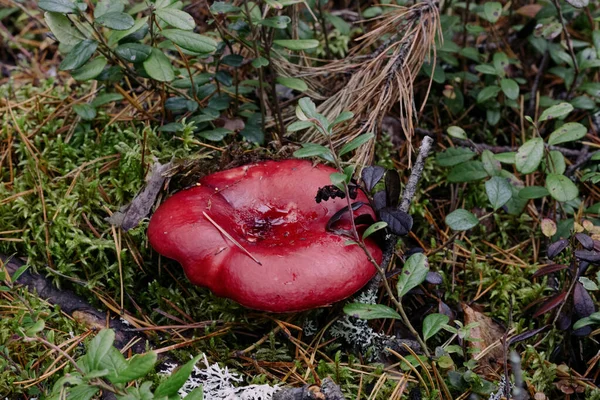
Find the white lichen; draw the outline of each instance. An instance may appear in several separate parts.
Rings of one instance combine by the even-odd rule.
[[[261,385],[236,386],[243,382],[242,376],[234,372],[229,371],[228,367],[222,368],[216,363],[210,364],[205,354],[203,360],[205,367],[203,370],[195,366],[191,375],[178,392],[183,399],[189,392],[203,385],[204,398],[208,400],[271,400],[274,393],[280,390],[279,386]],[[166,369],[159,373],[162,375],[170,375],[178,365],[171,363],[166,363],[163,365]]]

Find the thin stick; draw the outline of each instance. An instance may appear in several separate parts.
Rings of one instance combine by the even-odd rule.
[[[203,211],[203,215],[226,237],[231,241],[241,250],[256,262],[257,264],[261,265],[263,264],[259,261],[248,251],[238,242],[228,233],[211,218]]]

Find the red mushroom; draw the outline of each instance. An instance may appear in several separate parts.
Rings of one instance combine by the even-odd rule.
[[[202,178],[197,186],[177,193],[165,201],[152,216],[148,230],[149,242],[159,253],[181,263],[187,276],[192,283],[210,288],[216,295],[232,299],[249,308],[273,312],[287,312],[305,310],[337,302],[353,294],[368,282],[376,271],[361,248],[356,245],[345,245],[348,237],[327,231],[326,224],[333,215],[347,205],[347,199],[336,199],[316,204],[315,196],[319,187],[330,185],[330,174],[336,172],[333,168],[299,160],[262,162],[216,173]],[[381,261],[381,249],[367,238],[366,245],[377,262]],[[337,224],[339,229],[351,229],[350,214],[346,213]],[[372,212],[367,205],[353,212],[354,216]],[[368,201],[360,191],[355,201]]]

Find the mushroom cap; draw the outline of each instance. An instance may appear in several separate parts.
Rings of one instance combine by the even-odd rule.
[[[337,302],[355,293],[371,279],[376,271],[361,248],[356,245],[346,245],[348,237],[327,231],[325,226],[332,216],[348,204],[346,199],[337,199],[316,203],[315,198],[318,188],[331,184],[330,175],[336,169],[302,160],[287,160],[262,162],[219,172],[202,178],[197,186],[178,192],[165,201],[156,211],[150,220],[148,234],[151,245],[158,252],[181,263],[188,278],[193,284],[207,287],[219,296],[230,298],[249,308],[273,312],[288,312],[305,310]],[[380,248],[368,238],[365,244],[376,261],[380,263],[382,255]],[[351,229],[350,214],[346,213],[336,225],[341,229]],[[367,213],[374,215],[369,206],[365,205],[354,212],[354,217]],[[360,190],[355,201],[369,202]],[[238,247],[221,230],[238,242],[252,257]]]

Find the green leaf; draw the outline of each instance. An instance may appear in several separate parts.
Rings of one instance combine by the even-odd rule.
[[[316,119],[317,114],[316,107],[314,103],[311,99],[307,97],[302,97],[298,102],[298,106],[307,118],[312,119]]]
[[[25,331],[25,335],[29,337],[33,337],[34,336],[45,328],[45,324],[44,320],[40,319],[39,319]]]
[[[111,12],[124,12],[124,4],[121,0],[114,1],[116,0],[99,0],[94,9],[94,18],[98,18],[104,14]]]
[[[97,394],[100,389],[98,387],[86,385],[87,384],[81,384],[68,389],[68,396],[66,397],[70,400],[89,400],[93,398]]]
[[[110,350],[113,345],[115,338],[115,332],[111,329],[103,329],[94,337],[87,347],[87,352],[85,356],[88,365],[91,371],[99,369],[102,360]]]
[[[414,288],[421,284],[425,279],[429,271],[429,265],[426,256],[422,253],[415,253],[407,259],[401,272],[399,275],[397,286],[398,297],[401,298]]]
[[[516,81],[512,80],[514,79],[503,78],[501,81],[501,87],[503,92],[506,96],[506,97],[510,99],[515,100],[519,97],[519,87]]]
[[[230,66],[235,67],[239,67],[243,64],[244,58],[244,57],[238,54],[228,54],[221,59],[221,64]]]
[[[114,49],[115,53],[122,59],[125,61],[133,63],[137,63],[145,61],[152,53],[152,47],[138,43],[126,43],[119,46]]]
[[[574,108],[571,104],[563,102],[557,105],[552,106],[549,108],[543,111],[539,119],[539,123],[547,120],[561,118],[569,114]]]
[[[118,377],[120,372],[127,368],[127,362],[124,357],[117,348],[113,346],[101,360],[99,364],[99,369],[107,370],[109,372],[106,376],[111,382]]]
[[[494,154],[494,158],[500,162],[506,164],[515,164],[516,162],[516,152],[506,152],[502,153]]]
[[[269,65],[269,60],[261,56],[260,56],[255,59],[251,63],[253,67],[258,68],[265,67]]]
[[[163,82],[167,82],[172,81],[175,77],[173,69],[169,59],[165,54],[156,48],[152,48],[151,54],[143,63],[144,69],[149,76],[153,79],[157,81]]]
[[[23,265],[16,270],[11,277],[12,282],[16,282],[23,273],[30,267],[29,264],[24,264],[26,265]]]
[[[339,156],[346,154],[356,149],[364,144],[368,142],[376,136],[372,133],[365,133],[360,135],[344,145],[339,151]]]
[[[178,29],[163,29],[161,32],[162,35],[184,49],[194,52],[204,54],[216,51],[217,44],[212,38],[191,32]]]
[[[154,393],[154,398],[158,399],[162,397],[167,397],[176,395],[178,391],[188,379],[195,365],[202,356],[203,355],[198,355],[191,360],[187,363],[182,366],[176,371],[167,379],[160,384],[156,389]]]
[[[471,159],[476,156],[476,153],[467,148],[461,147],[449,147],[444,151],[440,153],[436,156],[436,160],[439,165],[444,167],[448,167],[456,165],[462,163]]]
[[[73,109],[83,120],[88,121],[92,120],[96,117],[97,113],[96,109],[91,105],[89,104],[74,104]]]
[[[493,153],[487,149],[482,152],[481,158],[483,166],[486,172],[490,176],[495,176],[499,175],[502,168],[500,162],[495,158]]]
[[[105,27],[116,30],[120,31],[124,31],[129,29],[133,27],[136,21],[128,14],[121,12],[110,12],[96,18],[95,22]]]
[[[468,161],[457,165],[452,168],[448,176],[448,181],[453,183],[457,183],[474,181],[482,179],[488,176],[483,166],[483,164],[479,161]]]
[[[500,92],[501,88],[497,86],[494,85],[486,87],[479,92],[477,96],[477,103],[483,103],[486,101],[496,97],[499,92]]]
[[[40,0],[38,3],[39,8],[45,11],[60,13],[64,13],[68,14],[77,12],[78,10],[77,6],[72,1],[68,0]]]
[[[222,1],[215,1],[210,7],[210,11],[215,14],[222,14],[241,11],[240,10],[240,8],[232,5],[232,4]]]
[[[484,15],[485,19],[492,23],[493,23],[497,22],[500,17],[502,13],[502,4],[498,2],[494,2],[486,1],[484,5]]]
[[[436,314],[431,314],[426,317],[423,321],[423,337],[424,341],[426,341],[433,336],[443,328],[443,326],[449,322],[449,317],[443,314],[435,313]]]
[[[200,386],[194,389],[186,395],[184,399],[187,400],[204,400],[203,386],[201,384]]]
[[[534,172],[538,167],[542,159],[544,151],[544,141],[540,138],[535,138],[525,142],[518,150],[515,159],[516,169],[523,174],[528,174]]]
[[[546,173],[559,174],[559,175],[564,173],[566,169],[566,164],[564,156],[559,152],[561,151],[553,150],[548,153],[548,157],[546,157],[543,161],[544,170]]]
[[[310,49],[318,47],[319,43],[317,40],[309,39],[303,39],[293,40],[281,39],[279,40],[274,40],[273,43],[285,48],[298,51],[303,50]]]
[[[110,381],[115,384],[122,383],[126,383],[146,376],[153,368],[157,359],[157,354],[154,352],[149,352],[140,356],[139,354],[133,356],[127,363],[127,367],[119,372],[117,376],[113,379]]]
[[[147,23],[148,17],[141,17],[143,18],[136,19],[133,27],[123,31],[114,30],[111,34],[108,40],[109,46],[113,47],[116,44],[122,39],[143,29],[147,27]]]
[[[369,226],[364,232],[362,236],[363,241],[365,239],[377,231],[385,228],[389,225],[387,223],[383,221],[379,221]]]
[[[321,145],[313,143],[305,143],[301,149],[297,150],[293,153],[294,157],[300,158],[313,157],[318,156],[316,157],[321,157],[327,160],[333,160],[332,154],[329,149]]]
[[[196,24],[193,17],[191,15],[184,11],[172,8],[164,8],[155,11],[155,15],[166,23],[178,29],[185,30],[192,30],[195,28]]]
[[[352,112],[348,111],[343,111],[343,112],[339,114],[337,118],[335,119],[331,125],[334,126],[351,119],[355,116],[354,115]]]
[[[485,184],[486,193],[493,209],[497,210],[508,202],[512,196],[512,190],[511,186],[508,181],[504,178],[495,176],[488,180]]]
[[[460,139],[466,140],[467,138],[466,132],[461,127],[455,126],[451,126],[447,128],[447,133],[452,137]]]
[[[97,48],[98,44],[95,40],[86,39],[77,44],[67,56],[63,60],[59,65],[59,69],[65,71],[77,69],[86,63],[94,53]]]
[[[509,64],[509,62],[508,58],[506,54],[502,52],[498,52],[493,55],[493,60],[494,68],[496,71],[498,76],[503,77],[506,75],[506,68]]]
[[[548,195],[550,195],[549,194],[548,190],[544,187],[538,186],[531,186],[523,188],[519,192],[519,197],[523,199],[535,199],[544,197]]]
[[[43,17],[51,31],[60,43],[71,46],[77,45],[79,43],[83,40],[85,40],[85,36],[75,27],[66,15],[53,12],[46,12]]]
[[[578,140],[584,137],[587,133],[587,128],[583,125],[579,123],[574,122],[566,123],[556,130],[549,135],[548,142],[551,145],[555,145],[559,144]]]
[[[99,56],[80,67],[72,72],[71,74],[73,78],[79,81],[85,81],[90,80],[98,76],[103,70],[107,63],[106,57]]]
[[[291,18],[287,16],[276,16],[268,18],[258,21],[258,24],[261,25],[277,29],[285,29],[291,21]]]
[[[109,103],[121,100],[124,99],[122,95],[118,93],[105,93],[98,95],[90,104],[96,108]]]
[[[491,75],[497,76],[498,74],[497,70],[492,65],[486,64],[483,64],[475,66],[475,70],[481,73]]]
[[[289,88],[295,90],[302,92],[308,90],[308,86],[307,85],[303,80],[298,78],[282,77],[277,77],[276,79],[277,83]]]
[[[468,211],[464,209],[457,209],[451,213],[446,216],[445,221],[448,226],[452,229],[456,231],[465,231],[470,229],[474,227],[479,224],[479,220],[475,215]]]
[[[288,132],[294,132],[312,127],[313,127],[313,123],[309,121],[296,121],[288,126],[287,129]]]
[[[335,173],[330,174],[330,182],[344,192],[344,188],[345,190],[344,184],[347,180],[347,176],[345,174],[337,172],[333,172]]]
[[[546,178],[546,187],[550,194],[553,198],[560,202],[565,202],[570,201],[574,199],[578,196],[578,188],[570,179],[563,175],[553,174],[548,174]]]
[[[214,130],[210,130],[201,132],[199,135],[204,138],[211,141],[220,141],[224,139],[228,134],[232,133],[232,131],[228,129],[224,128],[215,128]]]
[[[401,317],[396,311],[391,308],[384,305],[378,304],[348,303],[343,309],[345,313],[353,317],[366,320],[375,319],[401,319]]]
[[[586,290],[591,291],[595,291],[599,290],[599,288],[597,284],[593,281],[586,277],[580,277],[578,280],[583,286]]]

